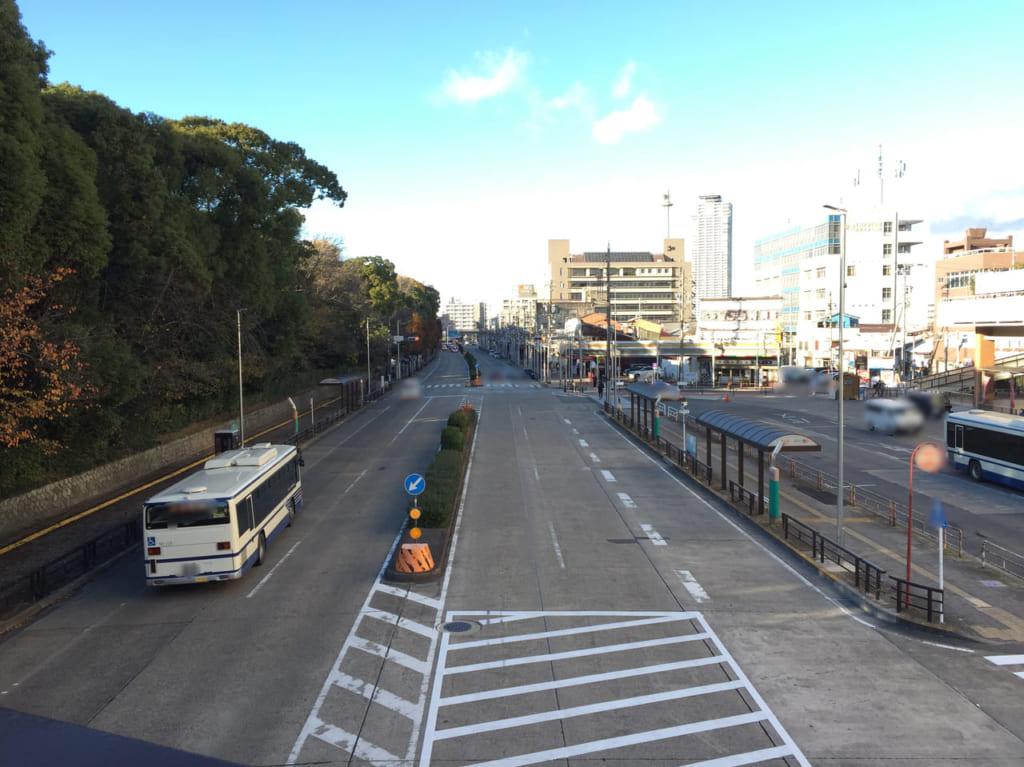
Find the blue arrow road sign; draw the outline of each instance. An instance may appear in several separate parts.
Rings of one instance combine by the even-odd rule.
[[[415,496],[421,494],[425,488],[425,481],[423,475],[413,473],[407,476],[404,481],[404,486],[407,493]]]

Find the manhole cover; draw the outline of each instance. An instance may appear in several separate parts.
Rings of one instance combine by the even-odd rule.
[[[480,629],[480,624],[470,621],[451,621],[446,623],[442,624],[442,630],[449,633],[469,633],[474,632]]]

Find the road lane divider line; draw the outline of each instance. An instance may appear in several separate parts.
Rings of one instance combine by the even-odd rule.
[[[706,591],[702,588],[690,571],[686,570],[678,570],[677,572],[684,586],[697,603],[701,603],[711,600]]]
[[[246,596],[247,599],[255,595],[266,582],[273,576],[276,571],[291,555],[294,551],[302,542],[302,539],[295,543],[257,584]]]
[[[636,503],[633,500],[628,493],[620,492],[616,494],[623,506],[627,508],[634,509],[638,508]]]
[[[667,543],[659,533],[649,524],[641,524],[640,526],[642,531],[646,534],[647,538],[655,545],[665,546]]]
[[[565,564],[560,547],[552,521],[548,520],[548,525],[553,544],[554,549],[560,568],[565,570]]]
[[[617,481],[611,471],[605,470],[601,470],[601,474],[605,481],[610,482],[615,482]]]

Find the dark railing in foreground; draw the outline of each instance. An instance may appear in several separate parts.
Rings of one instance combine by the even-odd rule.
[[[761,514],[768,509],[769,499],[767,496],[763,497],[763,504],[758,503],[758,494],[740,484],[735,480],[729,480],[729,487],[730,497],[733,503],[746,503],[749,515],[754,515]]]
[[[812,557],[823,563],[827,560],[834,562],[845,570],[853,573],[855,586],[866,594],[874,593],[876,601],[881,599],[881,583],[886,571],[842,546],[813,528],[797,520],[787,513],[782,513],[782,519],[784,536],[787,541],[793,539],[809,546],[812,552]]]
[[[80,577],[88,573],[105,562],[137,545],[142,537],[141,521],[137,519],[113,528],[47,564],[8,584],[0,583],[0,617],[37,602]],[[355,410],[340,409],[318,420],[315,424],[282,440],[286,443],[300,445],[344,418]],[[374,389],[367,398],[367,403],[383,395],[384,390]]]
[[[934,618],[943,615],[944,609],[944,590],[940,588],[919,584],[893,576],[889,576],[894,583],[896,609],[898,613],[909,608],[916,608],[925,611],[928,622],[934,622]]]
[[[6,585],[0,593],[0,615],[35,602],[91,571],[97,566],[137,545],[142,536],[141,524],[136,519],[111,529],[61,557]]]

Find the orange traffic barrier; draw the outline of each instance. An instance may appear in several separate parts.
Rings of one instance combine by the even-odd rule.
[[[403,544],[398,555],[395,567],[397,572],[411,573],[418,572],[427,572],[434,568],[434,562],[431,555],[429,545],[424,543],[416,544]]]

